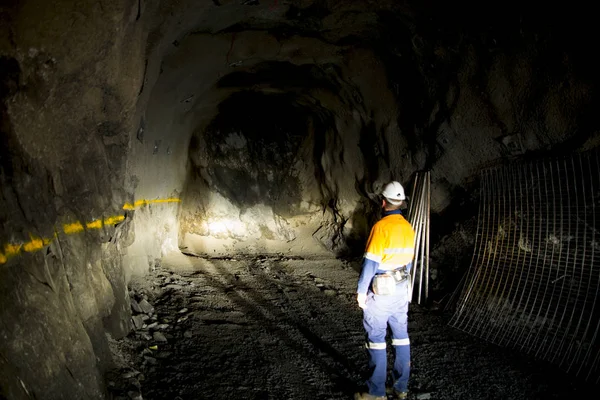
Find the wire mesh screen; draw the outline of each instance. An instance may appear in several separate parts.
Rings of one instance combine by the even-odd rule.
[[[600,347],[598,338],[600,326],[600,203],[600,165],[598,151],[554,160],[490,169],[481,173],[481,198],[474,255],[465,281],[465,285],[450,325],[499,345],[518,349],[550,362],[587,380],[598,382],[600,378]]]

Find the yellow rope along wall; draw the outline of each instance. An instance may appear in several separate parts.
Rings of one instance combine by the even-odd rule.
[[[44,238],[30,234],[30,240],[23,243],[5,243],[0,249],[0,264],[4,264],[11,258],[17,256],[23,252],[33,252],[41,250],[50,244],[57,236],[59,231],[69,235],[80,233],[86,230],[90,230],[101,229],[105,226],[110,226],[115,225],[121,222],[125,219],[125,215],[115,215],[109,217],[93,219],[87,222],[77,221],[71,222],[55,228],[55,232],[53,236]],[[134,210],[140,207],[153,204],[176,203],[182,202],[179,198],[164,198],[166,199],[138,200],[133,203],[127,203],[123,205],[122,209],[128,211]]]

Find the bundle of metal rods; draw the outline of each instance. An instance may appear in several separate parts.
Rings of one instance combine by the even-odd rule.
[[[408,213],[409,221],[415,231],[415,256],[411,270],[412,290],[414,295],[415,280],[418,274],[418,292],[417,303],[426,302],[428,297],[429,267],[430,205],[430,171],[416,172],[416,174],[411,197],[409,203],[409,208]]]

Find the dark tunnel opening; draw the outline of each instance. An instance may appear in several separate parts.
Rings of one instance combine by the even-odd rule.
[[[292,208],[299,203],[300,195],[298,185],[289,173],[294,164],[296,153],[307,134],[307,119],[301,108],[293,105],[293,99],[285,95],[267,95],[249,92],[239,92],[219,105],[219,114],[209,125],[204,133],[204,141],[207,145],[208,155],[213,162],[208,168],[207,174],[213,178],[214,185],[219,192],[239,206],[252,206],[261,202],[273,207],[278,214],[289,214],[288,208]]]

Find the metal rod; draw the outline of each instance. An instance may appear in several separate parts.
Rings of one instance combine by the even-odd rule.
[[[470,267],[463,275],[452,296],[445,309],[447,309],[452,306],[455,297],[456,297],[460,294],[458,298],[456,311],[450,321],[450,325],[454,326],[458,328],[466,305],[469,299],[468,292],[469,294],[468,288],[471,286],[473,274],[479,257],[479,251],[477,251],[480,246],[479,242],[480,242],[482,236],[481,232],[482,228],[482,215],[483,201],[480,200],[478,208],[477,220],[475,236],[475,246],[471,260]],[[483,190],[480,183],[478,193],[479,191],[480,198],[483,198]],[[479,177],[479,181],[481,184],[483,173],[480,173]]]
[[[415,184],[415,192],[413,195],[414,199],[413,210],[413,216],[411,219],[411,224],[415,232],[415,255],[413,259],[413,267],[411,270],[411,298],[414,291],[415,281],[420,264],[419,261],[419,254],[421,247],[421,242],[420,238],[422,233],[422,228],[421,217],[422,211],[420,206],[421,202],[421,195],[423,183],[421,178],[422,174],[418,172]]]
[[[422,227],[420,221],[420,212],[418,208],[416,218],[414,222],[413,229],[415,229],[415,253],[412,271],[413,271],[412,280],[411,291],[414,291],[414,286],[415,280],[417,273],[417,271],[420,266],[419,259],[418,255],[420,250],[421,244],[420,238],[421,232]],[[414,228],[416,224],[416,229]]]
[[[430,173],[428,170],[427,175],[427,198],[426,231],[425,237],[426,245],[426,266],[425,277],[426,281],[425,296],[426,303],[428,299],[429,287],[429,255],[430,233],[430,229],[431,207],[431,182]]]
[[[422,177],[422,189],[420,195],[420,200],[419,204],[420,210],[420,228],[421,226],[419,241],[420,239],[421,246],[419,254],[420,258],[419,279],[419,291],[418,304],[421,304],[423,284],[424,262],[425,244],[423,239],[425,234],[426,227],[426,223],[425,194],[427,190],[427,185],[426,172]]]
[[[409,221],[415,231],[415,255],[413,259],[413,267],[411,270],[411,297],[415,289],[415,283],[417,275],[419,275],[418,288],[418,298],[417,300],[419,304],[428,298],[429,264],[429,240],[430,218],[430,171],[416,172],[411,201],[409,208]]]
[[[419,198],[418,191],[420,188],[420,179],[419,181],[420,174],[417,174],[417,180],[415,183],[415,193],[413,193],[414,202],[415,204],[413,208],[413,214],[410,220],[412,226],[415,231],[415,255],[413,259],[413,265],[411,271],[411,297],[414,290],[414,286],[418,265],[418,253],[420,245],[419,235],[420,235],[418,222],[419,216],[419,210],[417,206]]]
[[[411,222],[413,218],[416,192],[417,184],[419,176],[419,172],[415,173],[415,178],[413,183],[413,187],[409,204],[408,217]]]

